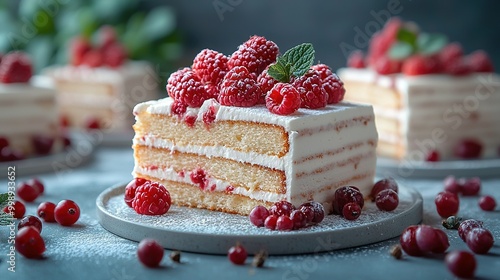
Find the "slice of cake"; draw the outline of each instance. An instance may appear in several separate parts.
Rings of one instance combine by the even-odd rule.
[[[51,89],[33,86],[30,82],[32,71],[31,62],[27,55],[21,52],[11,52],[4,56],[0,64],[0,161],[9,161],[23,159],[30,156],[50,154],[61,150],[63,145],[59,127],[59,121],[55,90]]]
[[[96,47],[91,46],[89,40],[81,37],[75,38],[71,45],[72,64],[47,68],[44,75],[51,77],[58,92],[58,101],[61,108],[62,122],[66,125],[80,129],[99,128],[109,132],[118,132],[131,131],[134,120],[131,110],[138,103],[158,98],[158,78],[150,64],[144,61],[128,61],[125,48],[117,40],[113,30],[107,27],[100,30],[101,40],[100,45]]]
[[[286,200],[297,206],[308,201],[322,202],[330,212],[335,189],[347,185],[355,185],[366,196],[372,188],[376,161],[377,133],[375,127],[372,106],[340,102],[344,93],[341,81],[324,65],[311,65],[315,55],[310,44],[304,44],[287,52],[276,60],[278,46],[262,37],[254,36],[246,42],[230,58],[211,50],[203,50],[195,59],[192,68],[181,69],[170,76],[167,86],[170,97],[137,105],[134,110],[136,121],[134,127],[136,134],[133,144],[135,163],[133,177],[156,181],[166,186],[174,204],[247,215],[257,205],[271,206],[274,202]],[[250,60],[240,59],[247,53],[258,53],[257,49],[262,52]],[[200,69],[213,69],[207,73]],[[269,59],[270,53],[274,53],[274,58]],[[213,86],[215,91],[208,90]]]
[[[353,53],[349,59],[349,67],[337,71],[344,82],[347,91],[346,100],[374,105],[377,127],[380,137],[378,152],[383,157],[414,162],[497,157],[500,146],[500,124],[496,111],[500,104],[500,77],[493,73],[493,67],[485,52],[478,51],[466,56],[458,43],[447,44],[445,38],[441,35],[418,32],[415,24],[405,23],[395,17],[387,23],[383,30],[374,35],[366,58],[359,52]]]

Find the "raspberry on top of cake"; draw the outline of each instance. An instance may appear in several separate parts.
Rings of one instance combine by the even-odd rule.
[[[324,64],[313,65],[314,51],[312,44],[304,43],[281,54],[275,43],[260,36],[253,36],[229,56],[210,49],[202,50],[194,59],[192,66],[180,69],[172,74],[167,81],[166,89],[170,97],[138,104],[134,109],[136,119],[133,145],[135,162],[133,177],[159,182],[167,188],[174,204],[247,215],[257,205],[270,206],[277,201],[288,201],[296,206],[312,200],[322,203],[331,211],[331,203],[336,189],[345,185],[355,185],[366,195],[371,188],[375,171],[377,135],[372,106],[342,102],[344,90],[342,81]]]
[[[391,18],[380,31],[372,35],[366,56],[360,50],[352,52],[347,61],[347,68],[339,69],[338,73],[344,82],[348,93],[347,100],[372,104],[375,111],[377,128],[380,135],[378,153],[382,156],[402,160],[409,164],[426,161],[457,160],[498,157],[500,146],[500,123],[496,115],[496,109],[500,104],[500,77],[494,73],[494,66],[487,53],[481,50],[466,54],[460,43],[455,42],[449,43],[446,36],[439,34],[432,34],[421,31],[415,23],[403,21],[399,18]]]

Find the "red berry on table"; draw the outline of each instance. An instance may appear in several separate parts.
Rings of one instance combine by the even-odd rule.
[[[234,264],[238,265],[242,265],[245,263],[247,256],[247,252],[245,248],[242,245],[238,244],[229,249],[228,252],[228,259]]]
[[[444,253],[449,247],[450,246],[448,237],[446,233],[443,230],[439,229],[433,229],[435,230],[436,238],[437,240],[436,245],[432,251],[430,252],[439,254],[441,253]]]
[[[370,197],[374,202],[378,193],[383,190],[387,189],[391,189],[397,193],[398,191],[398,185],[396,181],[392,178],[385,178],[376,182],[373,186],[370,193]]]
[[[270,112],[280,115],[287,115],[291,114],[295,112],[299,109],[301,104],[301,100],[300,95],[297,89],[293,86],[289,84],[283,83],[277,83],[268,93],[265,98],[266,107],[268,108]]]
[[[276,223],[276,230],[287,231],[292,230],[294,227],[294,223],[290,217],[288,216],[283,215],[278,217]]]
[[[403,62],[402,71],[405,75],[412,76],[431,74],[434,72],[435,66],[435,62],[429,57],[427,57],[419,55],[414,55],[407,59]]]
[[[492,234],[488,229],[482,228],[472,228],[466,236],[466,244],[474,253],[479,254],[486,254],[492,247],[494,243],[494,238]]]
[[[54,210],[54,217],[57,223],[64,226],[70,226],[77,222],[80,216],[80,209],[79,207],[74,201],[70,200],[61,200],[56,206]]]
[[[469,220],[462,221],[459,226],[458,229],[458,233],[460,238],[465,242],[468,234],[472,229],[477,228],[482,228],[483,226],[483,222],[472,219],[467,219]]]
[[[264,225],[267,229],[274,230],[276,229],[276,225],[278,217],[279,216],[275,215],[272,214],[267,217],[264,222]]]
[[[81,64],[84,65],[91,67],[98,67],[104,64],[104,56],[100,50],[96,49],[91,49],[83,55],[82,62]]]
[[[472,178],[466,179],[464,183],[463,183],[461,187],[461,191],[462,195],[467,196],[473,196],[477,195],[480,191],[481,187],[481,179],[478,177],[474,177]]]
[[[14,200],[12,205],[11,206],[7,206],[2,210],[6,213],[12,214],[13,218],[19,219],[23,217],[26,212],[26,210],[25,206],[22,202],[15,200]]]
[[[103,64],[113,68],[116,68],[122,65],[126,60],[128,55],[127,56],[127,51],[123,45],[118,43],[113,43],[111,44],[105,48],[103,54]]]
[[[424,252],[418,247],[415,235],[416,231],[419,226],[415,225],[414,225],[407,227],[402,233],[400,237],[400,244],[402,248],[408,255],[413,256],[420,256],[424,254]]]
[[[446,177],[443,182],[444,188],[445,191],[457,194],[461,193],[462,185],[461,181],[456,179],[453,175],[450,175]]]
[[[309,224],[317,224],[321,222],[324,218],[325,214],[324,206],[320,203],[315,201],[308,201],[310,202],[303,203],[299,208],[299,210],[303,212],[306,218],[306,222]]]
[[[343,186],[335,191],[333,202],[332,201],[333,206],[333,210],[335,214],[341,215],[343,210],[344,205],[350,202],[354,202],[358,204],[362,210],[364,204],[364,200],[363,196],[357,187],[351,186]]]
[[[482,148],[482,144],[478,141],[474,139],[463,139],[454,149],[454,153],[457,157],[465,159],[470,159],[477,158],[481,156]]]
[[[391,189],[386,189],[381,191],[376,195],[375,202],[378,209],[384,211],[392,211],[397,208],[397,207],[399,203],[399,198],[398,193]]]
[[[223,54],[213,50],[205,49],[196,55],[193,61],[192,69],[201,80],[204,83],[208,83],[213,85],[218,88],[225,75],[229,69],[227,63],[229,58]]]
[[[290,216],[291,221],[292,219],[293,225],[293,229],[297,229],[304,228],[307,224],[306,218],[303,212],[299,210],[293,210]]]
[[[260,227],[264,226],[264,222],[265,220],[269,215],[269,211],[265,206],[259,205],[252,209],[252,210],[249,215],[249,220],[250,218],[251,223],[258,227]]]
[[[41,218],[46,222],[56,222],[55,217],[55,210],[56,206],[54,203],[50,202],[43,202],[38,206],[37,211],[37,215]]]
[[[458,213],[459,209],[459,198],[457,194],[445,191],[437,194],[436,198],[435,196],[435,201],[436,209],[439,215],[444,218],[449,218],[447,217],[453,216]]]
[[[301,108],[305,108],[314,109],[326,107],[328,99],[328,95],[323,86],[321,82],[321,74],[318,70],[311,69],[302,76],[295,79],[292,84],[298,91],[300,95],[301,99]]]
[[[17,251],[22,255],[27,258],[40,258],[45,250],[45,245],[44,241],[39,232],[35,227],[27,226],[20,229],[17,234],[15,240],[15,246]]]
[[[358,219],[361,214],[361,209],[357,203],[353,202],[348,202],[350,203],[345,204],[342,211],[342,215],[345,219],[350,220],[354,220]]]
[[[30,186],[27,182],[23,182],[18,186],[17,191],[17,195],[23,200],[27,202],[31,202],[35,200],[39,195],[39,193],[38,189],[35,189],[31,184]]]
[[[162,246],[156,241],[152,239],[146,238],[139,243],[137,251],[137,255],[141,263],[148,267],[158,267],[162,259],[164,254],[164,250]]]
[[[270,214],[280,216],[290,216],[291,212],[296,209],[295,208],[294,205],[287,201],[278,201],[271,206],[269,210],[270,212]]]
[[[135,197],[136,190],[140,185],[144,184],[147,180],[142,178],[134,178],[129,182],[125,188],[124,200],[126,204],[130,207],[132,207],[132,203]]]
[[[27,215],[20,220],[18,224],[18,230],[19,230],[24,227],[31,226],[38,230],[38,232],[42,233],[42,223],[39,218],[35,217],[37,216]]]
[[[32,144],[34,148],[35,153],[39,155],[45,155],[49,154],[52,149],[54,142],[55,139],[52,137],[41,135],[37,135],[33,137],[32,138]]]
[[[257,105],[263,94],[255,79],[248,69],[243,66],[236,66],[229,70],[224,77],[221,84],[218,100],[221,105],[241,107],[251,107]]]
[[[436,229],[428,225],[421,225],[416,229],[415,233],[415,236],[417,245],[422,252],[426,253],[431,252],[438,249],[441,245],[441,242],[440,238],[436,232]]]
[[[494,72],[494,67],[490,57],[489,57],[487,53],[482,50],[478,50],[470,54],[466,57],[467,62],[473,73],[474,72],[484,72],[489,73]]]
[[[171,199],[170,194],[166,188],[161,184],[157,182],[147,181],[136,189],[135,198],[132,203],[132,206],[138,214],[149,215],[162,215],[168,212],[171,205]]]
[[[440,156],[438,151],[434,150],[431,150],[427,155],[425,160],[428,162],[438,162],[440,160]]]
[[[494,211],[496,207],[497,204],[495,198],[489,195],[485,195],[480,198],[478,202],[480,208],[485,211]]]
[[[357,50],[350,53],[347,60],[347,66],[353,68],[364,68],[366,67],[364,59],[364,56],[362,51]]]
[[[475,271],[477,264],[476,260],[473,254],[465,251],[455,251],[448,253],[445,257],[445,263],[452,274],[460,278],[474,278]]]
[[[33,179],[28,180],[27,184],[31,185],[36,190],[37,190],[39,194],[43,194],[45,189],[44,185],[40,180],[36,178],[31,178]]]
[[[30,59],[27,54],[18,51],[14,51],[6,54],[2,59],[0,66],[0,83],[25,83],[29,81],[33,73],[32,64]]]
[[[78,66],[79,65],[83,64],[84,57],[88,51],[89,52],[92,48],[92,47],[87,39],[82,37],[77,37],[72,40],[70,47],[70,58],[72,65]]]
[[[375,71],[380,74],[385,75],[393,74],[401,72],[401,65],[402,65],[400,61],[392,60],[385,56],[381,56],[383,57],[378,58],[374,66]]]

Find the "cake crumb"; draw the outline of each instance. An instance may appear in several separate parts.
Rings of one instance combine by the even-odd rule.
[[[402,250],[400,245],[394,245],[392,248],[391,246],[390,253],[394,258],[398,259],[398,260],[402,258]]]
[[[180,263],[181,253],[180,251],[172,251],[170,255],[170,258],[173,262]]]
[[[257,267],[263,267],[264,264],[266,259],[267,259],[267,252],[263,250],[260,251],[260,252],[255,255],[252,262],[252,266]]]

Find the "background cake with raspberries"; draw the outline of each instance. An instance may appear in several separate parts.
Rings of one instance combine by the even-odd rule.
[[[341,102],[345,89],[339,78],[324,64],[313,65],[314,51],[311,44],[303,44],[291,49],[280,56],[277,44],[262,37],[254,36],[245,42],[229,57],[216,51],[205,49],[196,56],[191,67],[180,69],[169,77],[167,84],[168,98],[138,104],[134,109],[136,119],[133,145],[135,164],[133,174],[135,178],[142,178],[163,184],[169,191],[174,204],[247,215],[257,205],[270,206],[277,201],[287,201],[297,206],[308,201],[321,202],[330,211],[335,190],[346,185],[355,185],[366,196],[371,190],[375,173],[377,136],[372,106]]]
[[[56,101],[56,90],[34,86],[30,81],[32,76],[32,66],[30,58],[24,53],[16,51],[8,53],[1,58],[0,67],[0,162],[19,160],[29,157],[51,154],[62,150],[65,142],[61,134],[59,124],[58,107]]]
[[[51,67],[45,70],[45,75],[51,77],[58,92],[58,99],[61,109],[61,117],[63,125],[81,129],[102,129],[112,133],[127,131],[131,132],[134,119],[131,113],[133,106],[141,102],[158,98],[158,77],[150,64],[144,61],[128,61],[126,48],[117,40],[114,30],[106,25],[99,30],[99,43],[93,46],[89,38],[75,37],[71,43],[71,64]]]
[[[338,73],[344,82],[347,91],[346,100],[374,105],[377,128],[380,136],[378,148],[379,155],[389,158],[416,161],[431,161],[498,157],[500,146],[500,123],[496,109],[500,106],[500,77],[494,73],[493,65],[485,52],[479,51],[464,56],[461,45],[457,43],[447,43],[446,37],[438,34],[430,34],[419,31],[415,24],[402,22],[399,18],[391,18],[381,31],[373,35],[366,58],[360,51],[353,52],[348,60],[348,68],[339,69]]]

